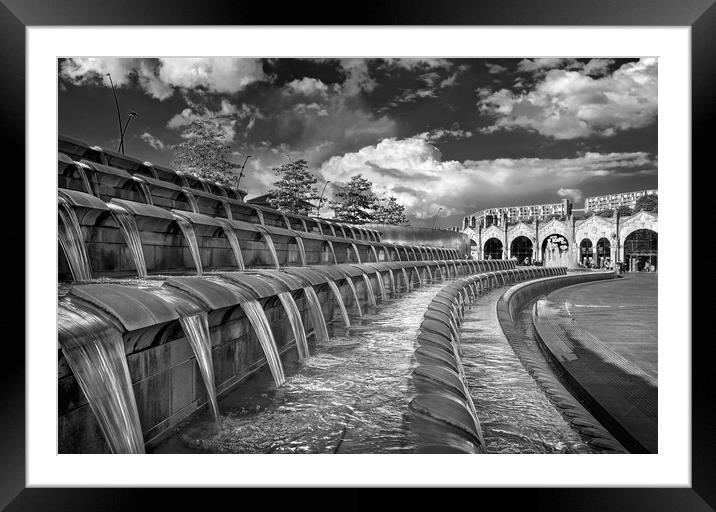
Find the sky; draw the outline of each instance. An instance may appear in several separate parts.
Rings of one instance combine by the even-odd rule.
[[[404,206],[412,226],[431,226],[438,210],[438,227],[460,226],[462,217],[489,207],[558,202],[566,196],[582,209],[585,197],[657,187],[658,60],[653,58],[613,59],[608,58],[422,59],[253,59],[222,57],[218,58],[68,58],[58,60],[58,132],[116,151],[119,139],[115,103],[106,73],[111,73],[124,121],[131,110],[137,112],[125,135],[125,153],[157,164],[172,165],[173,146],[181,142],[185,129],[195,119],[212,119],[221,129],[223,140],[232,146],[232,159],[239,165],[250,155],[241,185],[251,198],[267,192],[278,178],[271,169],[291,160],[306,159],[319,180],[319,192],[327,180],[326,196],[330,198],[338,187],[358,174],[372,181],[379,197],[395,196]],[[330,216],[327,206],[321,213]]]

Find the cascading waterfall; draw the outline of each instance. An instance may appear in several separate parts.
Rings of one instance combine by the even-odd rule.
[[[352,248],[353,250],[358,264],[360,264],[362,263],[359,251],[355,243],[351,243]]]
[[[261,225],[265,225],[265,221],[264,216],[262,211],[258,209],[253,210],[255,211],[259,220],[259,222]]]
[[[233,216],[230,205],[227,200],[222,200],[222,205],[229,220],[233,220]]]
[[[296,303],[290,292],[282,292],[278,294],[279,299],[282,304],[290,322],[296,343],[300,360],[309,357],[309,353],[305,329]]]
[[[422,287],[422,279],[419,271],[417,267],[418,266],[414,266],[415,275],[417,276],[418,284],[419,287]]]
[[[236,233],[229,223],[224,221],[220,221],[221,225],[224,233],[231,247],[239,270],[245,270],[245,265],[241,248]]]
[[[60,344],[64,355],[98,422],[112,453],[145,453],[144,442],[140,420],[125,354],[123,340],[120,332],[99,317],[88,311],[78,310],[67,301],[58,310],[58,328]]]
[[[74,210],[63,197],[58,197],[58,240],[65,254],[73,277],[73,281],[77,282],[88,281],[92,279],[92,271],[81,228],[76,214]]]
[[[407,272],[405,268],[401,268],[404,280],[406,291],[409,291],[411,287],[411,283]]]
[[[193,213],[199,213],[199,208],[197,203],[195,197],[191,191],[191,190],[184,188],[184,191],[191,208],[192,208]]]
[[[147,183],[139,180],[135,180],[138,184],[142,195],[143,195],[145,204],[153,205],[153,201],[151,192]]]
[[[119,205],[108,203],[110,211],[117,223],[124,237],[131,254],[139,277],[144,278],[148,275],[141,239],[134,215],[130,214],[126,209]]]
[[[309,314],[313,325],[315,340],[320,343],[328,343],[330,340],[325,320],[319,299],[315,291],[311,286],[303,287],[303,289],[309,305]]]
[[[362,318],[363,314],[360,302],[358,298],[357,291],[354,283],[351,277],[346,277],[345,280],[352,292],[356,306],[358,311],[358,315]]]
[[[85,168],[79,163],[75,161],[75,167],[83,183],[86,192],[91,195],[95,195],[87,175]]]
[[[426,265],[425,267],[427,271],[428,275],[428,277],[431,283],[433,280],[433,275],[429,265]]]
[[[376,263],[379,262],[378,254],[376,249],[375,246],[371,245],[370,247],[375,261]]]
[[[297,236],[295,238],[298,248],[300,257],[301,265],[306,266],[307,264],[305,247],[302,238]]]
[[[350,327],[350,319],[346,307],[339,289],[335,281],[329,279],[328,284],[331,289],[336,300],[337,301],[344,321],[345,327]]]
[[[380,289],[381,297],[381,299],[384,303],[387,299],[387,294],[386,294],[384,281],[380,272],[376,271],[375,275]]]
[[[202,312],[197,314],[182,316],[179,319],[181,325],[184,333],[192,349],[194,354],[207,391],[208,398],[215,421],[220,423],[220,417],[216,393],[213,363],[211,352],[212,345],[208,321],[208,316],[206,312]]]
[[[275,340],[265,313],[259,302],[254,300],[241,303],[241,307],[252,326],[262,348],[275,383],[277,387],[285,383],[285,378],[282,363],[279,356]]]
[[[271,255],[276,269],[280,268],[277,252],[272,238],[269,233],[264,233],[263,236],[266,245]]]
[[[186,241],[189,247],[196,270],[197,275],[201,276],[203,273],[203,269],[199,251],[198,244],[193,224],[186,219],[178,215],[174,215],[174,217],[181,230]]]
[[[333,257],[334,264],[338,264],[337,259],[333,244],[331,240],[326,240],[326,241],[328,244],[330,250]]]
[[[367,274],[363,272],[362,276],[366,287],[367,292],[367,296],[370,306],[376,306],[376,299],[372,284]]]
[[[391,291],[393,295],[396,295],[397,291],[396,290],[396,283],[394,274],[392,269],[388,268],[389,276],[389,277],[391,285]]]

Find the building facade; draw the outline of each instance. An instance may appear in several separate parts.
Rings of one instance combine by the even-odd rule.
[[[621,206],[626,206],[634,208],[638,199],[647,195],[659,194],[657,189],[645,190],[630,192],[590,197],[586,197],[584,208],[586,212],[610,209],[615,209]]]
[[[501,226],[506,222],[511,223],[534,219],[543,219],[555,217],[564,217],[570,215],[572,211],[572,203],[567,198],[557,203],[490,208],[476,212],[463,218],[463,229],[470,228],[476,229],[479,226],[486,228],[492,225]]]
[[[514,224],[503,223],[499,226],[495,224],[484,227],[478,223],[473,227],[467,226],[461,231],[470,237],[472,257],[476,259],[517,259],[518,264],[540,262],[546,266],[567,266],[573,268],[584,266],[599,268],[607,267],[614,262],[625,262],[629,270],[640,271],[648,268],[655,270],[657,266],[658,215],[650,212],[640,211],[628,217],[602,217],[594,214],[584,220],[577,220],[570,214],[566,220],[551,219],[547,221],[521,222]]]

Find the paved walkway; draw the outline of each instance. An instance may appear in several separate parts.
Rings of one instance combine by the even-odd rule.
[[[541,337],[567,378],[595,415],[631,451],[656,453],[658,446],[657,437],[658,403],[657,374],[657,310],[656,299],[657,275],[636,274],[619,280],[578,285],[558,290],[539,302],[535,325]]]

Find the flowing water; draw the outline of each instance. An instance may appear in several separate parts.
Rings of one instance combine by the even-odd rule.
[[[138,185],[144,200],[145,204],[153,205],[153,201],[151,192],[147,183],[143,181],[139,180],[134,180]]]
[[[87,253],[83,235],[77,216],[71,205],[69,205],[63,197],[58,197],[58,240],[65,254],[74,282],[88,281],[92,279],[92,272],[88,255]]]
[[[345,305],[340,291],[337,285],[334,280],[329,280],[328,284],[332,291],[335,298],[338,303],[344,323],[345,327],[351,327],[350,319]]]
[[[230,224],[220,221],[223,230],[226,237],[229,242],[233,252],[239,270],[245,270],[245,265],[241,248],[236,233],[233,229]]]
[[[66,360],[86,398],[97,420],[112,453],[145,453],[144,440],[125,354],[122,336],[118,330],[91,312],[79,309],[67,300],[61,300],[58,312],[58,331],[60,344]]]
[[[184,190],[185,194],[193,213],[200,213],[199,208],[194,195],[193,194],[190,189],[186,188],[182,189]]]
[[[85,169],[82,165],[75,161],[75,167],[83,183],[86,193],[91,194],[89,195],[94,195],[94,192],[88,178],[87,173]]]
[[[313,327],[315,339],[320,343],[328,343],[330,340],[324,315],[323,314],[320,301],[314,289],[310,285],[303,288],[309,307],[309,314]]]
[[[263,238],[268,249],[272,257],[273,262],[276,269],[280,268],[277,252],[272,238],[269,233],[264,233]]]
[[[279,299],[283,306],[291,325],[300,360],[309,357],[309,353],[305,329],[296,303],[290,292],[282,292],[278,294]]]
[[[365,284],[367,297],[370,306],[376,306],[376,299],[372,284],[367,274],[363,273],[362,276]]]
[[[351,243],[352,248],[354,252],[357,263],[360,264],[362,263],[359,251],[355,243]]]
[[[220,422],[220,417],[216,394],[212,354],[211,349],[212,345],[208,323],[208,317],[206,312],[202,312],[194,315],[181,316],[179,320],[183,330],[196,358],[197,363],[204,382],[214,418],[218,422]]]
[[[422,285],[422,279],[419,271],[416,265],[413,268],[415,272],[416,278],[417,276],[418,286],[421,287]]]
[[[337,259],[332,241],[330,240],[326,240],[326,241],[328,244],[330,251],[332,255],[334,264],[338,264]]]
[[[378,254],[376,250],[375,246],[371,245],[370,247],[375,261],[377,264],[379,261]]]
[[[395,277],[392,269],[388,269],[391,288],[391,293],[395,296],[397,292],[396,285]]]
[[[463,365],[468,384],[482,429],[487,451],[491,453],[594,453],[564,419],[538,385],[524,368],[504,336],[496,316],[494,303],[505,289],[498,288],[481,296],[475,305],[467,309],[462,326]],[[529,323],[529,318],[521,320],[522,324]]]
[[[405,268],[401,268],[401,269],[403,276],[405,286],[405,290],[408,291],[411,289],[411,285],[409,277],[407,272]]]
[[[409,423],[408,404],[414,395],[408,379],[415,366],[413,355],[417,333],[427,306],[443,285],[437,284],[421,288],[396,300],[391,300],[372,312],[369,319],[361,320],[355,329],[346,330],[336,327],[330,344],[317,344],[311,357],[304,361],[286,360],[287,378],[284,387],[272,387],[268,372],[262,371],[220,400],[224,417],[221,431],[216,433],[198,418],[181,426],[178,433],[152,451],[164,453],[413,453],[416,445]]]
[[[107,204],[124,237],[133,259],[137,273],[140,278],[144,278],[148,276],[146,264],[140,235],[134,215],[130,214],[126,209],[119,205],[109,203]]]
[[[241,303],[241,306],[247,318],[251,324],[258,339],[263,351],[276,387],[283,385],[285,381],[284,370],[278,352],[275,340],[267,318],[261,305],[256,300],[252,300]]]
[[[297,236],[295,239],[298,247],[300,258],[301,264],[302,266],[306,266],[307,264],[305,247],[302,238]]]
[[[174,215],[175,219],[181,230],[189,248],[196,270],[197,275],[201,276],[203,273],[203,269],[199,251],[198,244],[193,224],[185,218],[178,215]]]
[[[357,291],[354,283],[351,277],[346,277],[345,280],[351,290],[352,294],[354,298],[354,303],[357,309],[359,318],[363,316],[362,308],[358,298]]]
[[[387,299],[387,293],[385,289],[385,285],[380,271],[377,271],[375,274],[379,287],[382,301],[386,301]]]

